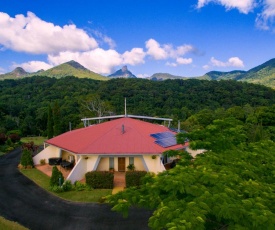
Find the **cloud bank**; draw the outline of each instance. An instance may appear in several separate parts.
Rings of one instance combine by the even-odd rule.
[[[213,3],[218,4],[223,6],[228,10],[235,9],[239,10],[239,12],[246,14],[253,11],[253,10],[258,9],[261,11],[257,14],[257,18],[255,20],[256,26],[260,29],[267,30],[271,30],[273,27],[273,25],[275,17],[275,0],[198,0],[197,5],[197,9],[200,9],[204,7],[210,3]]]
[[[20,66],[29,72],[34,72],[42,69],[46,70],[55,66],[71,60],[75,60],[90,70],[100,74],[108,74],[112,72],[115,67],[128,64],[133,66],[145,63],[147,58],[155,60],[171,60],[171,66],[184,65],[192,63],[192,58],[184,58],[185,55],[195,50],[194,46],[185,44],[174,48],[172,44],[160,44],[155,39],[151,38],[145,42],[145,48],[136,47],[122,53],[115,50],[115,42],[109,37],[98,31],[92,31],[93,36],[83,29],[78,28],[73,24],[61,26],[48,22],[44,21],[31,12],[28,12],[26,16],[20,14],[15,16],[14,18],[5,13],[0,12],[0,48],[3,50],[10,50],[18,52],[23,52],[28,54],[47,55],[47,62],[37,61],[31,61],[19,64],[14,63],[12,67],[16,66]],[[104,49],[99,45],[103,43],[108,45],[110,49]]]
[[[212,67],[223,67],[221,68],[232,67],[243,68],[244,66],[244,64],[242,60],[238,57],[232,57],[230,58],[225,62],[215,59],[217,58],[211,57],[210,61],[208,65],[203,66],[204,69],[208,69]]]

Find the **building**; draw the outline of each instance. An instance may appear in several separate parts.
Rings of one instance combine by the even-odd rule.
[[[161,125],[147,122],[126,116],[109,121],[67,132],[46,141],[44,150],[33,158],[35,165],[40,164],[40,160],[44,158],[48,164],[50,158],[61,158],[68,161],[75,162],[73,167],[67,179],[71,181],[72,183],[85,177],[85,173],[91,171],[108,171],[111,167],[116,171],[126,171],[129,164],[134,164],[136,170],[144,170],[150,172],[158,173],[165,170],[162,160],[162,152],[169,150],[176,150],[185,148],[188,144],[183,145],[176,143],[175,136],[176,132],[171,131],[168,127]]]

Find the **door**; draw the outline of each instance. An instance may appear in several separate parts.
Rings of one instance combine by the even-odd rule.
[[[124,172],[125,170],[125,158],[123,157],[118,157],[118,171],[120,171]]]

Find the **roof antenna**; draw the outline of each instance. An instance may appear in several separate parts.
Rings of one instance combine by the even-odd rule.
[[[125,99],[125,117],[127,117],[127,109],[126,96]]]

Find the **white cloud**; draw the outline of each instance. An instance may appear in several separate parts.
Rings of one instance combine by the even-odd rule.
[[[171,62],[166,62],[165,65],[168,66],[173,67],[177,67],[177,63]]]
[[[57,53],[63,51],[86,51],[98,47],[96,40],[88,35],[84,30],[76,28],[76,26],[72,24],[61,27],[48,22],[42,20],[32,13],[28,12],[26,17],[23,15],[16,15],[14,19],[7,14],[0,11],[0,44],[6,48],[16,51],[38,54],[49,53]]]
[[[264,10],[259,14],[258,15],[256,19],[256,24],[258,28],[265,30],[269,30],[271,28],[273,21],[274,23],[275,15],[275,0],[267,0],[263,1]]]
[[[97,31],[93,30],[93,34],[103,41],[104,43],[108,44],[108,45],[110,49],[113,49],[117,46],[116,45],[115,41],[111,38],[103,34],[99,31]]]
[[[184,45],[174,48],[173,45],[169,44],[160,45],[157,41],[151,38],[147,42],[146,40],[147,55],[151,56],[156,60],[164,60],[170,58],[176,59],[180,57],[180,56],[184,56],[186,54],[195,50],[193,46],[189,45]]]
[[[117,66],[122,65],[123,61],[123,59],[119,53],[117,51],[113,50],[104,50],[100,48],[98,48],[93,50],[85,52],[61,52],[57,55],[49,55],[48,58],[49,62],[53,64],[54,65],[58,65],[71,60],[74,60],[90,70],[100,74],[108,74],[112,72],[113,68]]]
[[[137,74],[136,76],[139,78],[149,78],[151,76],[147,74]]]
[[[124,64],[128,64],[133,65],[141,64],[145,63],[144,59],[146,55],[142,48],[134,48],[130,51],[126,51],[126,52],[122,54],[123,62]]]
[[[244,64],[242,60],[238,57],[233,57],[229,58],[227,62],[223,62],[214,58],[215,57],[211,57],[211,58],[210,62],[211,66],[222,67],[244,67]],[[204,65],[204,69],[206,67],[209,68],[209,66],[207,65],[205,66]]]
[[[241,13],[245,13],[246,14],[253,10],[253,9],[255,6],[255,0],[198,0],[197,7],[199,9],[203,7],[211,2],[222,5],[228,10],[230,10],[234,8],[238,9]]]
[[[31,62],[21,63],[23,64],[18,64],[14,63],[12,66],[13,69],[17,67],[22,67],[25,71],[29,72],[33,73],[31,72],[36,72],[42,69],[45,70],[49,69],[53,67],[54,67],[54,66],[44,62],[40,61],[29,61]]]
[[[177,63],[181,65],[191,64],[193,62],[192,58],[184,58],[180,57],[176,59]]]
[[[257,8],[261,11],[257,15],[257,17],[255,21],[256,22],[256,26],[260,29],[266,30],[270,30],[273,26],[274,21],[275,17],[275,0],[198,0],[197,7],[199,9],[203,7],[212,2],[223,6],[228,10],[230,10],[234,8],[238,9],[240,12],[246,14],[253,11],[256,7]]]
[[[156,60],[166,59],[168,57],[168,53],[166,52],[165,48],[162,48],[159,43],[156,40],[152,39],[148,39],[150,40],[146,41],[146,48],[148,49],[147,54],[151,56]]]
[[[166,62],[166,64],[164,65],[172,67],[177,67],[179,65],[184,65],[191,64],[193,62],[192,58],[186,58],[178,57],[180,58],[176,58],[176,62]]]

